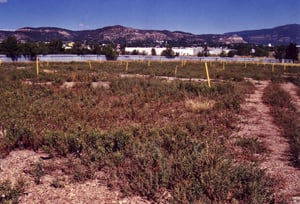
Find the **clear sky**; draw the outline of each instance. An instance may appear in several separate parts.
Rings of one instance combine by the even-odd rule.
[[[213,34],[252,29],[271,28],[276,26],[295,23],[300,24],[300,0],[0,0],[0,30],[14,30],[23,27],[59,27],[74,30],[94,29],[114,25],[121,25],[130,27],[143,29],[176,30],[200,34],[215,33]]]

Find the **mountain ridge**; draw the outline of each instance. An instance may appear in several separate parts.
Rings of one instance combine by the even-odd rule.
[[[113,43],[134,44],[151,45],[158,41],[167,41],[180,46],[193,46],[205,43],[216,43],[221,44],[240,43],[267,44],[271,43],[276,45],[293,43],[300,44],[300,24],[286,24],[278,27],[254,30],[248,30],[232,32],[228,32],[223,34],[197,34],[181,31],[177,31],[145,29],[140,29],[128,27],[120,25],[108,26],[96,29],[76,31],[57,27],[26,27],[20,28],[14,31],[8,31],[0,30],[0,42],[11,35],[15,36],[19,41],[43,41],[45,42],[57,39],[68,41],[90,41],[102,43]]]
[[[247,30],[235,32],[233,32],[223,33],[226,35],[231,35],[235,34],[240,36],[244,38],[246,41],[250,41],[250,42],[254,41],[259,44],[266,43],[266,41],[269,41],[269,43],[274,44],[280,44],[288,41],[293,43],[300,44],[300,24],[288,24],[286,25],[278,26],[273,28],[269,28],[253,30]]]

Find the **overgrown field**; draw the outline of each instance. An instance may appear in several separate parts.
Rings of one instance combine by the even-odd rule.
[[[169,76],[181,78],[206,78],[205,68],[203,62],[128,62],[52,63],[40,63],[40,72],[37,77],[34,63],[5,63],[0,65],[0,125],[1,129],[0,154],[2,158],[15,149],[43,150],[53,157],[68,157],[78,162],[71,163],[69,174],[73,176],[75,183],[93,178],[95,172],[102,170],[110,174],[112,186],[117,185],[124,194],[145,196],[154,202],[164,194],[171,194],[170,203],[214,203],[218,202],[269,203],[275,200],[276,180],[266,175],[265,171],[259,169],[257,162],[238,161],[228,148],[229,138],[236,126],[241,105],[247,95],[253,91],[253,85],[243,78],[268,79],[280,81],[284,72],[299,73],[299,68],[256,64],[227,64],[220,62],[208,63],[210,76],[213,80],[211,89],[206,82],[183,81],[178,79],[170,81],[158,78],[155,76]],[[133,74],[149,75],[149,77],[121,77],[124,73]],[[71,87],[65,86],[67,82],[75,82]]]

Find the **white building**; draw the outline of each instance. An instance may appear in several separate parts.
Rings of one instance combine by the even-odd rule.
[[[195,48],[188,47],[186,48],[172,48],[175,54],[178,54],[180,56],[193,56],[198,54],[196,53],[195,52]]]
[[[228,54],[230,50],[230,49],[219,47],[209,47],[208,50],[208,54],[210,55],[217,56],[221,54],[223,52],[224,54]]]
[[[154,47],[156,48],[150,47],[126,47],[124,52],[131,53],[134,51],[136,51],[141,54],[143,53],[146,55],[151,55],[152,53],[152,49],[154,49],[156,54],[157,55],[161,55],[162,53],[166,48],[167,47]],[[180,56],[196,56],[197,54],[203,50],[203,48],[199,47],[190,47],[182,48],[174,47],[171,49],[175,52],[174,53],[179,55]]]
[[[171,49],[175,52],[174,53],[180,56],[197,56],[199,52],[203,52],[204,48],[202,47],[184,47],[186,48],[180,47],[174,47]],[[134,51],[136,51],[140,54],[151,55],[152,53],[152,49],[156,49],[155,50],[156,55],[161,55],[161,53],[167,48],[165,47],[154,48],[150,47],[126,47],[124,52],[131,53]],[[230,49],[219,47],[208,47],[208,54],[211,55],[215,56],[219,55],[223,52],[227,55],[230,50]]]
[[[161,53],[167,48],[160,48],[144,47],[125,47],[125,52],[127,53],[131,53],[135,51],[136,51],[141,54],[144,53],[146,55],[151,55],[152,53],[152,49],[155,49],[156,55],[161,55]]]

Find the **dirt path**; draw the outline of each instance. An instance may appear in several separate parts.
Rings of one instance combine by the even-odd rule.
[[[255,92],[246,99],[246,103],[241,107],[246,113],[241,119],[241,123],[239,126],[240,130],[237,134],[237,136],[244,137],[249,137],[256,138],[266,146],[269,152],[266,154],[261,166],[261,167],[267,170],[267,172],[276,177],[281,178],[284,182],[283,187],[281,190],[280,194],[291,198],[293,203],[300,203],[300,171],[292,166],[289,161],[290,155],[288,140],[282,136],[282,131],[274,124],[273,119],[270,113],[270,108],[263,103],[263,98],[264,89],[271,83],[268,81],[252,81],[256,88]]]
[[[55,188],[51,186],[57,175],[46,175],[42,177],[40,185],[36,185],[32,176],[26,172],[33,163],[41,161],[41,157],[44,157],[48,155],[27,150],[17,150],[12,152],[4,159],[0,159],[0,181],[8,180],[14,183],[20,178],[24,179],[27,185],[24,195],[20,197],[19,203],[23,204],[36,203],[48,204],[57,203],[65,204],[94,203],[105,204],[109,203],[124,204],[145,204],[151,203],[139,197],[124,198],[119,190],[110,190],[105,183],[106,175],[100,172],[96,177],[96,179],[87,181],[83,183],[74,183],[70,182],[66,179],[64,182],[64,187],[60,188]],[[60,161],[49,161],[54,163]],[[64,175],[60,175],[60,177],[64,177]]]

